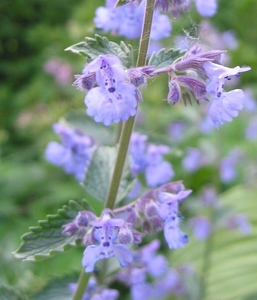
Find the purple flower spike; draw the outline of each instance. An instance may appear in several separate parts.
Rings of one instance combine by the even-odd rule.
[[[131,84],[124,82],[126,75],[122,65],[118,58],[113,55],[101,55],[86,66],[83,72],[87,74],[95,73],[96,81],[99,86],[90,89],[85,98],[85,103],[87,107],[87,114],[90,116],[94,116],[95,122],[103,122],[107,127],[114,122],[117,123],[121,121],[125,121],[130,117],[135,115],[137,104],[135,87]]]
[[[95,263],[99,260],[104,259],[111,257],[116,257],[122,267],[127,266],[133,260],[132,254],[129,249],[125,246],[121,244],[117,244],[113,243],[117,240],[118,229],[124,225],[124,220],[120,219],[111,219],[110,214],[104,211],[102,215],[101,221],[92,221],[91,224],[94,228],[94,237],[98,245],[90,245],[85,249],[82,261],[82,264],[86,272],[93,272]]]

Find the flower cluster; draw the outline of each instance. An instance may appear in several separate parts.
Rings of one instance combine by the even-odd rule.
[[[140,244],[144,234],[149,234],[151,230],[157,231],[164,230],[164,235],[170,249],[176,249],[185,245],[188,241],[188,237],[179,227],[179,222],[181,217],[179,211],[179,203],[191,193],[191,189],[186,191],[181,181],[166,184],[156,189],[150,191],[141,196],[140,198],[126,206],[112,210],[105,208],[99,218],[89,211],[81,211],[73,221],[63,226],[63,233],[69,236],[73,235],[82,240],[82,243],[86,248],[83,255],[82,264],[86,272],[92,272],[97,261],[111,257],[115,257],[123,268],[132,262],[133,256],[127,245]],[[136,230],[140,227],[142,232]]]
[[[146,1],[143,0],[139,5],[135,5],[132,1],[122,6],[115,8],[114,7],[117,1],[113,0],[106,0],[106,6],[97,8],[96,13],[94,20],[96,27],[105,31],[112,31],[112,33],[116,35],[120,35],[130,39],[136,39],[140,37],[142,31],[144,12]],[[166,15],[160,13],[156,10],[153,17],[152,29],[150,38],[155,41],[169,36],[172,28],[171,23],[169,19]]]
[[[143,300],[164,298],[171,294],[179,296],[183,295],[185,291],[181,278],[178,272],[174,269],[169,268],[168,262],[164,256],[156,253],[160,246],[160,240],[153,240],[152,242],[144,246],[134,253],[134,258],[132,263],[125,269],[120,271],[116,276],[118,280],[130,288],[130,292],[132,300]]]
[[[221,64],[221,56],[224,51],[216,50],[204,52],[202,50],[198,45],[194,45],[179,61],[174,62],[169,69],[162,70],[158,70],[154,73],[168,72],[170,76],[169,87],[169,93],[167,98],[168,102],[174,105],[182,99],[185,101],[191,101],[191,96],[199,103],[203,100],[211,101],[209,108],[209,116],[217,128],[225,122],[231,122],[233,117],[238,116],[238,111],[243,108],[244,100],[244,91],[237,89],[227,92],[224,91],[225,83],[233,77],[239,77],[242,72],[250,71],[250,67],[240,67],[230,68],[226,67]]]
[[[79,181],[83,181],[86,171],[89,162],[90,162],[92,151],[93,153],[95,143],[92,138],[85,135],[78,130],[66,127],[61,124],[57,123],[53,125],[53,129],[61,138],[61,143],[55,142],[50,142],[47,146],[45,152],[46,159],[53,164],[57,166],[62,166],[66,173],[75,175],[76,179]]]

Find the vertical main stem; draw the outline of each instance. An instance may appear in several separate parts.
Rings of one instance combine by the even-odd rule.
[[[123,125],[119,142],[119,145],[117,157],[109,189],[105,206],[107,208],[113,209],[118,191],[119,186],[121,178],[126,157],[129,145],[130,139],[133,129],[135,121],[135,117],[136,116],[132,117],[126,122]],[[138,57],[136,66],[138,67],[146,65],[146,61],[151,29],[154,8],[154,0],[147,0],[145,12],[143,28],[141,36]]]
[[[120,183],[121,178],[126,157],[129,145],[130,139],[133,129],[135,120],[135,116],[124,123],[122,128],[121,135],[119,140],[119,144],[116,162],[114,168],[105,206],[107,208],[113,209],[114,207],[117,194]],[[154,0],[147,0],[145,12],[143,28],[140,40],[139,50],[137,62],[136,66],[138,67],[146,65],[146,61],[151,29],[154,7]],[[77,289],[73,297],[73,300],[81,300],[84,292],[86,288],[90,275],[82,270],[78,283]]]

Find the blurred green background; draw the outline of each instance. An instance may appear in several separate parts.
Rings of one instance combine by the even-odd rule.
[[[0,104],[0,231],[0,284],[16,288],[25,294],[34,295],[44,287],[52,276],[69,275],[80,271],[81,249],[74,249],[47,260],[35,263],[22,262],[15,259],[12,253],[20,244],[20,236],[27,231],[29,226],[35,226],[38,219],[45,219],[46,214],[53,214],[71,199],[78,200],[85,197],[84,192],[73,177],[65,174],[62,170],[47,163],[44,158],[44,150],[48,142],[57,139],[50,126],[71,110],[79,110],[84,111],[83,94],[71,86],[74,74],[79,74],[85,62],[84,58],[63,50],[67,47],[83,40],[85,36],[94,36],[95,29],[92,21],[96,7],[103,5],[103,1],[63,0],[0,0]],[[203,185],[211,183],[217,171],[215,164],[208,166],[191,175],[182,170],[181,161],[185,154],[186,147],[201,147],[208,150],[210,155],[224,156],[235,146],[243,148],[247,156],[240,168],[240,174],[232,184],[219,184],[219,190],[223,195],[224,203],[235,207],[238,211],[248,214],[253,227],[251,235],[247,238],[236,235],[227,249],[228,255],[223,257],[224,261],[219,261],[219,242],[214,247],[213,273],[208,277],[207,299],[242,299],[249,300],[257,299],[257,249],[257,200],[255,196],[257,157],[256,141],[247,141],[244,137],[244,131],[249,118],[248,112],[242,112],[239,118],[207,137],[198,132],[198,122],[201,117],[197,105],[185,108],[182,104],[171,108],[163,101],[167,94],[167,78],[160,78],[150,83],[140,110],[144,123],[138,122],[138,127],[144,132],[149,134],[152,140],[172,146],[173,151],[168,158],[173,165],[176,173],[175,179],[184,179],[186,187],[194,190],[194,200]],[[238,42],[238,48],[230,52],[230,66],[249,65],[253,70],[241,76],[240,87],[250,87],[256,93],[257,69],[257,20],[256,16],[257,4],[255,0],[236,0],[232,1],[220,0],[218,14],[209,20],[220,32],[234,29]],[[189,33],[193,37],[202,19],[194,9],[179,19],[173,19],[173,35]],[[190,261],[198,268],[202,256],[201,251],[203,245],[194,241],[184,249],[171,254],[172,265]],[[186,120],[190,126],[184,139],[179,145],[174,143],[167,134],[167,127],[171,121]],[[221,231],[220,236],[223,245],[231,234]],[[165,39],[165,45],[172,45],[172,39]],[[238,245],[242,245],[241,250],[231,254]],[[221,273],[225,274],[222,280],[217,280]],[[191,209],[185,209],[189,218]],[[233,275],[237,276],[234,281],[229,281]],[[222,269],[225,260],[228,264]]]

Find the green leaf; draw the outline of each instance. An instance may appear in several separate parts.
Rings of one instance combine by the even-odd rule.
[[[14,289],[15,288],[5,286],[1,286],[0,289],[0,300],[28,300],[28,298],[24,296],[23,296],[19,293],[20,292]]]
[[[96,123],[93,119],[88,117],[85,113],[86,112],[76,111],[72,111],[63,119],[60,121],[69,127],[80,130],[81,131],[85,134],[90,136],[94,138],[94,139],[98,144],[105,145],[115,144],[117,136],[116,130],[115,130],[117,126],[116,127],[112,126],[104,126],[104,125],[100,123]]]
[[[148,65],[152,65],[156,67],[157,69],[165,67],[169,65],[175,60],[183,55],[186,52],[181,51],[180,49],[178,50],[171,49],[165,50],[167,49],[162,49],[158,52],[153,52],[153,53],[149,59],[148,64]]]
[[[81,54],[85,56],[90,60],[94,59],[100,55],[107,54],[112,54],[118,56],[124,66],[128,69],[132,64],[132,57],[133,49],[131,45],[127,46],[123,41],[119,44],[108,40],[106,37],[102,37],[99,35],[95,35],[95,38],[86,37],[84,41],[71,46],[65,49],[67,51],[71,51],[74,53]]]
[[[74,283],[77,281],[79,274],[75,275],[67,275],[63,277],[55,278],[57,277],[51,278],[51,281],[43,288],[44,289],[32,297],[38,300],[70,300],[72,297],[72,291],[69,287],[69,284]]]
[[[116,158],[117,154],[117,147],[111,147],[103,146],[96,149],[94,153],[90,164],[88,168],[84,182],[85,187],[87,192],[100,201],[105,202],[108,192],[110,183],[112,176]],[[129,161],[127,160],[124,167],[123,173],[118,192],[116,203],[123,199],[129,192],[132,188],[135,183],[135,178],[133,179],[130,172]]]
[[[257,273],[257,214],[256,216],[257,206],[256,196],[257,190],[255,189],[246,188],[238,186],[229,190],[225,193],[218,196],[223,204],[229,207],[233,207],[236,212],[246,214],[252,226],[252,232],[248,235],[243,235],[237,230],[233,230],[223,229],[215,231],[210,244],[211,248],[208,253],[209,262],[209,268],[208,273],[203,274],[206,281],[206,295],[205,300],[217,300],[215,299],[230,300],[255,299],[256,298],[250,298],[257,294],[257,287],[256,283]],[[206,246],[205,242],[196,241],[193,237],[190,237],[188,245],[181,249],[172,252],[172,260],[177,265],[183,264],[187,261],[193,264],[199,275],[201,277],[203,266]]]
[[[90,208],[87,201],[83,200],[80,202],[70,200],[68,206],[64,205],[62,209],[59,209],[57,215],[48,215],[46,220],[42,220],[38,222],[39,226],[34,227],[30,227],[30,231],[22,236],[23,241],[19,248],[14,252],[15,257],[24,260],[33,261],[37,261],[52,256],[56,254],[67,250],[78,243],[76,236],[68,236],[62,233],[62,226],[72,221],[76,216],[79,211],[85,210],[89,210]]]

